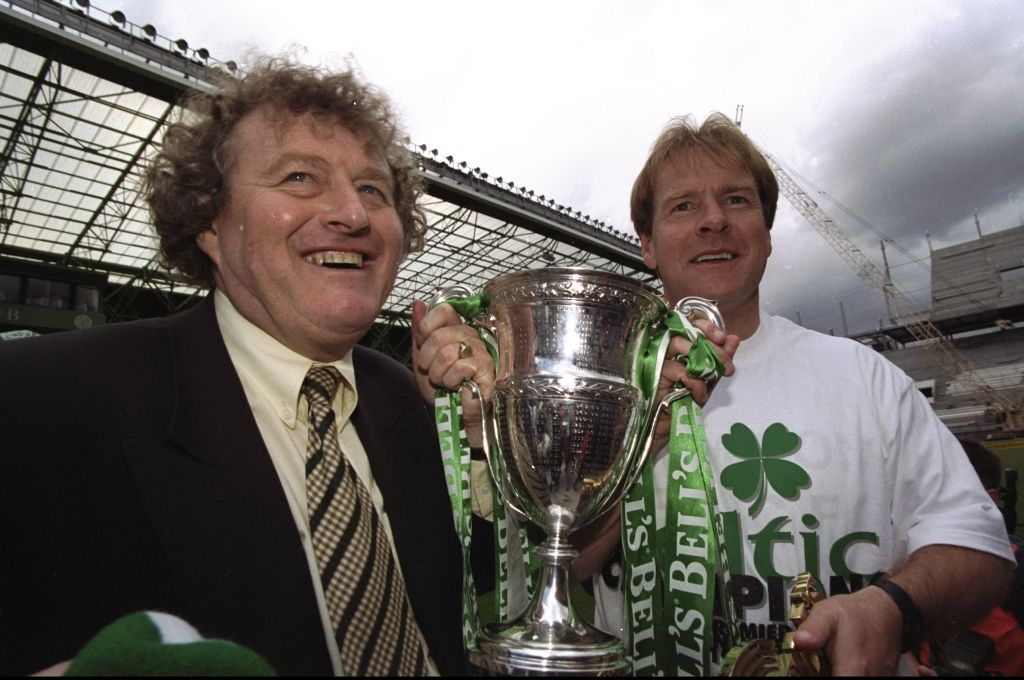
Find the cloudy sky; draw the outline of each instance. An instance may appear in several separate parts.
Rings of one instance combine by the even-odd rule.
[[[976,213],[983,234],[1024,223],[1024,2],[1020,0],[859,0],[855,2],[744,0],[424,2],[315,0],[220,2],[198,0],[92,0],[101,10],[121,9],[134,24],[152,23],[162,35],[207,48],[215,59],[241,61],[248,51],[298,50],[305,62],[354,66],[393,97],[412,139],[629,231],[628,192],[651,143],[669,117],[690,113],[700,118],[717,109],[731,116],[743,105],[743,128],[763,149],[776,156],[849,237],[881,268],[880,239],[884,239],[894,279],[915,305],[928,304],[928,237],[935,248],[977,238]],[[885,312],[882,296],[863,284],[808,223],[783,200],[773,233],[774,249],[761,293],[766,308],[823,331],[844,332],[840,301],[850,333],[873,329]]]

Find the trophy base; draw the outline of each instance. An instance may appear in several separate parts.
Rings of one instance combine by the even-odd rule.
[[[495,675],[518,676],[552,675],[557,676],[621,676],[629,674],[631,667],[620,640],[589,626],[584,630],[567,634],[556,640],[544,640],[532,627],[520,625],[492,625],[486,627],[477,641],[477,647],[468,654],[472,664]]]

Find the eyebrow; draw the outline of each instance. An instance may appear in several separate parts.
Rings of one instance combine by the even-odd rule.
[[[391,173],[384,171],[377,167],[373,166],[369,166],[362,169],[357,175],[358,178],[366,180],[372,180],[390,182],[394,181]]]
[[[303,165],[309,165],[317,167],[324,167],[328,165],[328,161],[320,156],[292,152],[288,152],[283,154],[261,172],[261,176],[269,177],[277,174],[287,167],[294,164]],[[355,176],[365,180],[391,182],[393,178],[389,167],[387,171],[373,165],[368,165],[358,171]]]
[[[729,184],[722,186],[719,193],[728,193],[740,191],[751,191],[758,192],[758,187],[754,184],[745,184]],[[665,200],[675,200],[688,197],[700,193],[700,188],[683,188],[672,192],[665,197]]]
[[[263,177],[273,176],[277,174],[286,167],[293,164],[306,164],[320,166],[326,165],[326,160],[321,157],[304,154],[289,152],[280,156],[260,173]]]
[[[747,190],[757,192],[759,188],[754,184],[734,184],[732,185],[727,185],[722,188],[723,193],[728,193]]]

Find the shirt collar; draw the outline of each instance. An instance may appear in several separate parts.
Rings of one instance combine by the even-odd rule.
[[[357,402],[356,384],[351,350],[338,360],[328,363],[314,362],[288,348],[239,313],[227,296],[219,290],[214,290],[214,302],[218,325],[232,361],[238,371],[244,374],[273,406],[275,412],[288,428],[295,428],[298,416],[302,382],[313,364],[334,366],[341,372],[344,381],[335,398],[334,404],[340,423],[348,420]]]

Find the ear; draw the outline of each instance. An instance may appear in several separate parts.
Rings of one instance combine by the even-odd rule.
[[[655,270],[657,269],[657,264],[652,242],[652,236],[649,234],[641,234],[640,238],[643,257],[644,262],[650,269]]]
[[[217,230],[217,226],[214,222],[210,228],[199,233],[196,237],[197,246],[212,260],[214,264],[219,266],[219,243]]]

